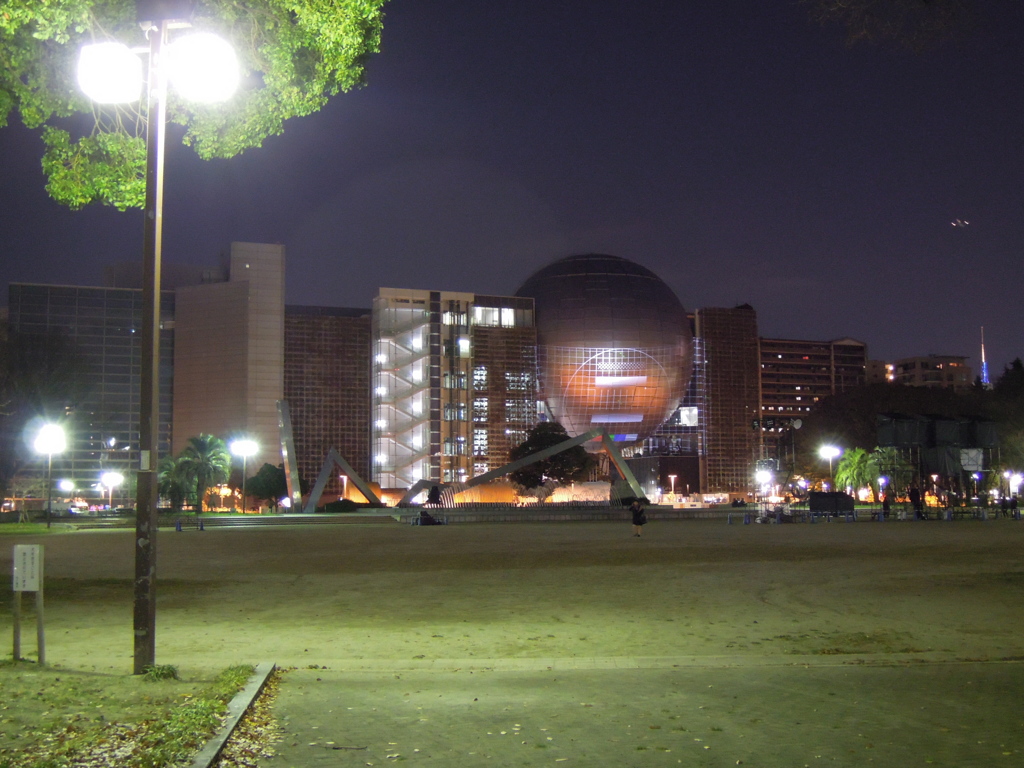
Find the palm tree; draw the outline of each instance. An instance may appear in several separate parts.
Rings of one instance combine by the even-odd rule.
[[[867,486],[871,488],[876,501],[878,497],[877,480],[879,473],[877,457],[861,448],[854,448],[845,452],[838,465],[835,475],[835,481],[837,486],[842,488],[851,487],[855,489]]]
[[[158,483],[159,493],[170,501],[172,511],[176,514],[180,513],[184,504],[192,494],[194,490],[192,480],[183,462],[178,458],[167,456],[160,463],[158,470]]]
[[[212,486],[227,481],[231,465],[231,457],[223,440],[210,434],[201,434],[188,440],[188,444],[177,459],[178,463],[182,465],[182,469],[194,484],[199,513],[203,510],[207,490]]]

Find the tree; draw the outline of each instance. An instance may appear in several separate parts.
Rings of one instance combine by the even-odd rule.
[[[880,474],[876,455],[868,452],[861,448],[854,448],[845,452],[836,468],[835,481],[837,488],[852,488],[856,490],[863,487],[870,487],[877,502],[878,496],[877,480]]]
[[[75,70],[81,44],[112,40],[135,46],[144,43],[133,0],[5,0],[0,21],[0,128],[6,125],[15,110],[28,128],[41,128],[45,149],[42,165],[49,180],[47,190],[54,199],[76,209],[96,200],[122,210],[143,205],[145,190],[145,118],[135,108],[100,107],[90,102],[77,88]],[[285,120],[319,111],[331,96],[362,84],[365,61],[379,49],[383,0],[197,0],[191,17],[193,28],[213,31],[232,42],[243,71],[242,87],[225,107],[190,105],[169,95],[168,120],[184,127],[183,141],[205,159],[231,157],[282,131]],[[67,120],[76,115],[88,115],[88,120]]]
[[[581,446],[576,446],[508,474],[511,482],[524,489],[540,488],[547,479],[562,484],[584,479],[595,465],[595,459]],[[541,422],[532,429],[526,440],[510,452],[510,459],[514,461],[523,458],[570,439],[564,428],[556,422]]]
[[[185,503],[191,498],[194,491],[194,484],[189,472],[187,465],[178,458],[168,456],[161,460],[158,470],[158,488],[160,495],[168,499],[175,514],[180,513]]]
[[[938,45],[972,26],[976,10],[976,0],[801,0],[808,8],[811,18],[823,25],[837,23],[844,26],[848,44],[852,45],[860,42],[883,43],[894,43],[917,52]]]
[[[176,460],[182,465],[182,470],[194,485],[197,503],[197,513],[203,510],[207,490],[212,486],[226,481],[229,475],[231,464],[231,457],[223,440],[210,434],[202,434],[189,439],[189,443]]]
[[[283,468],[265,463],[253,477],[246,479],[245,486],[247,494],[259,500],[270,502],[276,512],[279,500],[288,495],[286,476]]]

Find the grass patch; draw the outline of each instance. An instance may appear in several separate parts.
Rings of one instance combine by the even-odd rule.
[[[20,523],[11,522],[0,524],[0,536],[5,535],[19,536],[24,535],[37,535],[67,532],[74,529],[71,525],[53,522],[49,529],[44,522]]]
[[[158,768],[172,765],[190,757],[218,729],[227,704],[254,672],[251,666],[229,667],[212,681],[182,681],[173,676],[105,676],[10,662],[0,665],[0,714],[0,733],[5,743],[0,752],[0,768],[58,768],[86,764],[107,764],[127,768]],[[156,667],[164,675],[174,667]]]

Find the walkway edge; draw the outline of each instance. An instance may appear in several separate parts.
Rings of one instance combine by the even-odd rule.
[[[218,758],[226,743],[249,708],[262,691],[269,677],[276,670],[276,664],[269,662],[263,662],[258,665],[244,688],[235,695],[228,705],[226,721],[215,735],[196,756],[189,768],[209,768]]]

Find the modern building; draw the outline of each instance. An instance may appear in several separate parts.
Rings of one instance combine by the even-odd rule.
[[[370,462],[370,440],[371,310],[287,305],[284,317],[284,397],[289,406],[298,474],[308,486],[315,482],[331,449],[335,450],[364,478],[369,478]],[[347,495],[347,479],[333,471],[324,491],[326,497]]]
[[[615,441],[631,446],[654,434],[678,409],[690,378],[693,355],[692,330],[685,310],[671,289],[650,270],[626,259],[599,253],[562,258],[535,272],[516,293],[536,301],[539,374],[542,398],[550,414],[573,438],[595,429],[606,429]]]
[[[706,444],[702,462],[702,492],[744,493],[751,488],[754,463],[759,456],[758,435],[752,426],[760,411],[760,376],[757,317],[754,309],[746,304],[731,308],[703,308],[695,312],[695,331],[702,342],[704,359]]]
[[[189,438],[205,432],[227,439],[245,437],[256,441],[260,452],[249,460],[252,466],[281,463],[277,403],[284,395],[284,246],[236,242],[231,245],[226,282],[179,287],[175,293],[174,402],[172,451],[176,454],[184,448]]]
[[[81,398],[71,406],[64,423],[69,449],[53,458],[53,478],[73,481],[77,494],[97,504],[105,502],[126,503],[133,497],[132,477],[139,464],[139,434],[141,353],[140,344],[143,304],[141,291],[130,289],[12,283],[9,287],[8,323],[11,333],[45,336],[58,333],[71,341],[76,351],[77,385]],[[164,291],[161,297],[161,344],[159,390],[159,443],[162,453],[169,451],[171,434],[175,294]],[[125,478],[124,483],[112,489],[97,487],[103,473],[116,472]],[[45,475],[45,461],[33,466],[27,453],[27,477]]]
[[[791,430],[800,426],[801,419],[811,412],[820,400],[865,384],[868,367],[866,343],[849,338],[827,341],[795,340],[760,338],[761,404],[757,427],[761,443],[760,458],[774,460],[776,470],[789,471],[793,463],[785,459],[793,444]]]
[[[654,273],[626,259],[596,254],[559,259],[531,276],[513,297],[436,290],[381,288],[371,310],[284,305],[284,247],[234,242],[220,267],[177,269],[164,296],[161,394],[163,454],[178,453],[195,434],[255,438],[262,452],[250,460],[250,471],[282,461],[278,402],[288,403],[298,476],[307,489],[314,484],[332,448],[363,477],[387,489],[407,488],[419,480],[462,482],[507,464],[510,453],[539,419],[555,418],[573,435],[606,428],[653,486],[683,492],[742,494],[750,490],[755,462],[777,452],[778,433],[822,398],[865,381],[865,344],[849,339],[823,342],[759,338],[756,312],[749,306],[699,309],[689,316],[671,290]],[[90,390],[80,409],[73,447],[63,459],[78,483],[93,482],[104,468],[135,468],[138,439],[138,349],[134,332],[141,319],[141,293],[131,288],[92,288],[11,285],[10,327],[27,331],[61,330],[70,335],[90,362]],[[344,494],[347,480],[334,471],[326,487],[326,498]],[[131,269],[110,273],[119,284],[132,285]]]
[[[461,482],[507,463],[510,449],[523,440],[536,419],[536,332],[532,299],[437,291],[382,288],[374,302],[372,326],[373,364],[371,400],[371,479],[384,488],[406,488],[421,480]]]
[[[974,373],[967,363],[968,357],[930,354],[931,355],[905,358],[894,361],[891,365],[892,379],[894,383],[912,386],[939,388],[946,388],[960,391],[968,389],[974,384]]]

